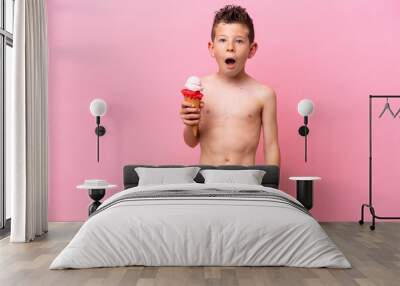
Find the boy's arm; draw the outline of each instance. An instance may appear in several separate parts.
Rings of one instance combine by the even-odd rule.
[[[276,117],[276,94],[272,89],[268,89],[267,93],[264,99],[264,102],[262,116],[262,121],[264,141],[264,159],[266,165],[280,165],[280,150],[278,140],[277,115]]]
[[[183,133],[184,140],[187,145],[193,148],[199,143],[199,131],[197,137],[194,136],[192,129],[190,126],[185,125]]]

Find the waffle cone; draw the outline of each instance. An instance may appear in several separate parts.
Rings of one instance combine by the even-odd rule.
[[[200,99],[195,98],[185,97],[185,101],[190,104],[194,108],[199,108],[200,106]],[[192,126],[192,131],[195,137],[197,137],[199,128],[197,124],[196,126]]]

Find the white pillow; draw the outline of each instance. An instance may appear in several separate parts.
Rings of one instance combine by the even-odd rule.
[[[187,183],[195,183],[194,179],[201,168],[197,167],[182,167],[174,168],[142,167],[136,167],[135,170],[139,177],[138,186],[153,185],[174,184]]]
[[[205,179],[205,183],[229,183],[242,184],[261,185],[264,176],[266,172],[262,170],[224,170],[207,169],[199,171]]]

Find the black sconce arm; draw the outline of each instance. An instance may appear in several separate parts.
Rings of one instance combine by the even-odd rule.
[[[106,133],[106,129],[102,126],[100,124],[100,116],[96,116],[96,122],[97,126],[95,130],[95,134],[97,135],[97,160],[99,163],[99,147],[100,149],[99,142],[99,137],[104,135]]]
[[[309,128],[307,127],[308,123],[308,116],[304,116],[304,125],[299,128],[298,132],[301,136],[305,137],[305,162],[307,162],[307,136],[309,133]]]

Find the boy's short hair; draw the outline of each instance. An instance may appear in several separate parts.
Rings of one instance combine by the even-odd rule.
[[[215,13],[211,34],[211,38],[214,42],[215,34],[215,29],[218,24],[222,22],[227,24],[234,23],[239,23],[245,25],[249,30],[248,39],[249,37],[250,44],[253,43],[255,35],[254,34],[254,28],[252,19],[246,11],[246,9],[239,6],[231,5],[227,5]]]

